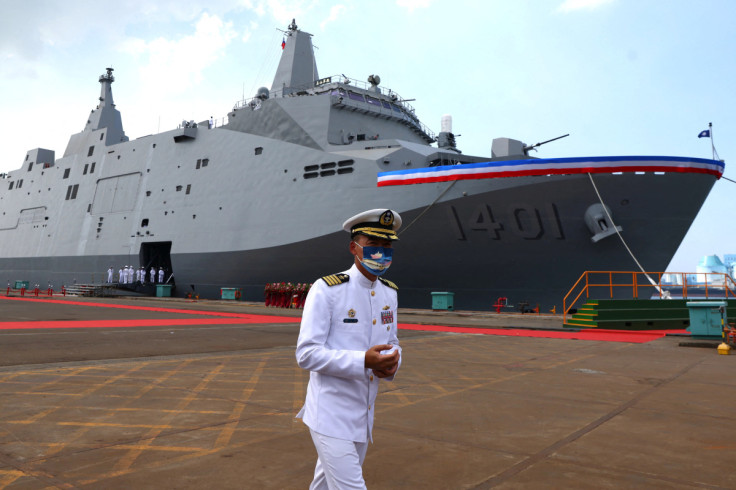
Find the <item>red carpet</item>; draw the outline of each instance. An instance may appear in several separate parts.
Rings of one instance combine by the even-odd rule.
[[[42,321],[0,322],[0,330],[21,329],[101,328],[121,328],[196,325],[239,324],[257,323],[261,324],[278,323],[299,323],[301,318],[295,317],[247,314],[171,308],[108,304],[104,303],[54,299],[12,297],[0,296],[0,299],[38,302],[89,307],[126,309],[166,313],[172,313],[225,318],[157,319],[97,320],[69,321]],[[593,330],[570,331],[564,330],[538,330],[515,328],[488,328],[456,327],[437,325],[421,325],[400,323],[397,328],[405,330],[447,332],[473,334],[544,338],[568,339],[638,343],[644,343],[664,337],[668,333],[689,333],[685,330],[655,331]]]
[[[456,327],[429,325],[398,324],[400,329],[426,331],[433,331],[475,334],[509,336],[566,339],[623,342],[632,343],[644,343],[664,337],[669,333],[689,333],[685,330],[630,331],[626,330],[589,330],[573,331],[559,330],[561,331],[503,328],[495,328],[491,329],[466,327]]]

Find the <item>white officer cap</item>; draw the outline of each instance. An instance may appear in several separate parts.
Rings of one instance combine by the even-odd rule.
[[[401,226],[402,220],[399,214],[395,211],[389,209],[382,208],[365,211],[354,216],[345,221],[343,225],[343,229],[351,233],[351,237],[360,234],[391,240],[399,240],[396,233]]]

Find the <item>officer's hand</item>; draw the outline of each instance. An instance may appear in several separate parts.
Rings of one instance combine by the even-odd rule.
[[[387,378],[394,375],[396,372],[398,368],[398,361],[393,367],[386,369],[382,370],[378,370],[374,369],[373,372],[378,378]]]
[[[388,350],[392,348],[392,345],[385,344],[383,345],[376,345],[369,348],[365,354],[365,367],[371,369],[378,371],[391,370],[395,371],[399,358],[399,354],[398,350],[394,351],[393,353],[384,355],[380,353],[383,350]]]

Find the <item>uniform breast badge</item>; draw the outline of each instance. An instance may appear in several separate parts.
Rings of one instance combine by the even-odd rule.
[[[344,323],[357,323],[358,319],[355,318],[356,314],[355,310],[351,308],[347,313],[348,317],[343,320]]]
[[[385,311],[381,312],[382,323],[384,324],[388,324],[393,323],[393,311],[389,310]]]

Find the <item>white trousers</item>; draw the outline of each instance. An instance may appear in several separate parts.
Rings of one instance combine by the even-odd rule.
[[[367,489],[362,474],[362,466],[367,450],[368,442],[362,443],[325,436],[310,429],[311,434],[318,456],[314,474],[314,478],[310,486],[310,490],[322,490]]]

